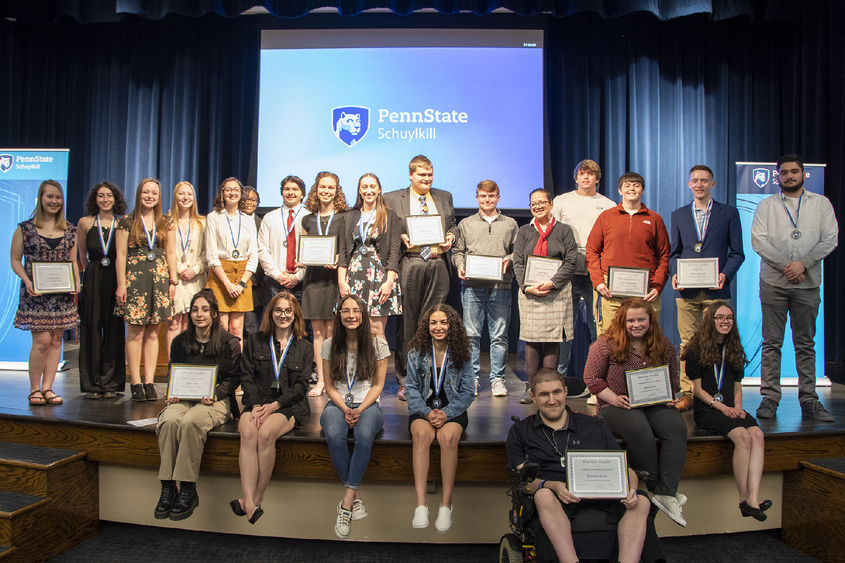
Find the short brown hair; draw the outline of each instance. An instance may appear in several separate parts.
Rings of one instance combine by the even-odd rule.
[[[642,186],[645,190],[645,182],[643,177],[639,173],[633,172],[625,172],[619,179],[617,185],[617,189],[621,189],[624,182],[639,182]]]
[[[498,194],[499,194],[499,188],[495,181],[491,180],[483,180],[478,183],[476,193],[480,191],[488,192],[492,192]]]
[[[549,381],[560,381],[565,389],[567,387],[565,379],[563,375],[555,369],[549,368],[540,368],[531,378],[529,382],[529,386],[532,393],[535,392],[537,384]]]
[[[694,166],[690,169],[689,174],[690,175],[695,171],[703,171],[709,174],[712,179],[714,176],[713,172],[708,166],[701,164],[699,164]]]
[[[420,154],[415,156],[410,160],[409,165],[409,173],[414,173],[417,168],[420,167],[427,169],[433,169],[433,165],[431,161],[425,156]]]
[[[574,170],[573,175],[573,179],[577,179],[578,173],[583,171],[586,172],[592,172],[596,177],[597,182],[601,180],[602,174],[601,169],[597,162],[593,160],[589,159],[584,159],[577,164]]]

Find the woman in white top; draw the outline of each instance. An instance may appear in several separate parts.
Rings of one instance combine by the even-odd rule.
[[[206,267],[204,235],[205,218],[198,213],[194,187],[188,181],[180,181],[174,188],[169,215],[176,226],[177,233],[176,248],[178,282],[173,300],[174,308],[174,316],[169,323],[166,338],[168,357],[173,339],[188,328],[190,306],[193,296],[206,285]]]
[[[324,373],[328,379],[326,390],[329,400],[323,410],[320,420],[326,439],[331,458],[345,489],[344,496],[338,506],[335,527],[336,536],[347,538],[351,529],[351,521],[366,517],[367,513],[358,491],[369,461],[372,445],[383,424],[383,414],[378,400],[384,385],[389,349],[384,338],[371,336],[368,316],[363,302],[358,296],[350,295],[340,301],[334,320],[333,335],[325,341],[321,353]],[[351,456],[346,442],[350,428],[353,432],[355,443]]]
[[[252,310],[252,276],[258,264],[257,234],[254,219],[239,210],[239,204],[244,192],[242,184],[235,178],[227,178],[221,182],[213,203],[213,211],[207,216],[205,233],[206,255],[209,268],[209,277],[207,285],[214,293],[220,307],[220,323],[227,331],[243,340],[243,321],[245,312]]]

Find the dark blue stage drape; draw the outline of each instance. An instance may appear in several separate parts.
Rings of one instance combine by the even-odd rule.
[[[598,159],[604,170],[602,190],[614,198],[616,179],[625,170],[636,170],[646,177],[646,204],[665,216],[690,199],[685,181],[691,165],[704,162],[715,170],[718,200],[734,202],[734,160],[774,161],[783,152],[798,152],[809,162],[828,162],[826,189],[840,218],[844,218],[842,191],[845,144],[845,38],[845,8],[834,2],[492,2],[382,2],[397,14],[429,5],[447,14],[462,8],[482,15],[501,5],[520,13],[535,13],[538,5],[563,17],[396,15],[346,17],[310,15],[294,20],[259,17],[222,18],[214,15],[191,19],[166,13],[237,15],[239,2],[121,2],[122,11],[161,21],[122,16],[115,23],[83,24],[76,21],[108,20],[85,3],[68,3],[65,11],[46,10],[41,2],[29,3],[31,15],[16,22],[0,21],[0,45],[5,73],[0,85],[0,146],[70,146],[69,211],[74,220],[82,213],[85,192],[99,179],[118,181],[131,198],[141,177],[156,176],[168,187],[185,178],[198,186],[200,210],[208,210],[215,186],[223,176],[253,177],[259,27],[543,27],[546,31],[546,87],[551,175],[548,182],[557,191],[570,190],[573,164],[586,157]],[[825,263],[827,316],[826,355],[832,361],[845,361],[841,287],[845,281],[840,250]],[[270,11],[285,17],[306,13],[316,2],[264,2]],[[675,334],[673,294],[666,290],[662,320],[667,333]],[[376,3],[352,0],[338,3],[344,14],[357,13]],[[23,19],[58,20],[58,24],[28,23]],[[192,5],[188,11],[171,8]]]

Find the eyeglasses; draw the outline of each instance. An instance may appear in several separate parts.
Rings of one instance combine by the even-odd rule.
[[[489,194],[478,194],[477,193],[476,198],[480,200],[491,200],[496,199],[500,196],[497,194],[487,193]]]
[[[250,203],[257,204],[258,202],[257,198],[247,197],[244,201],[248,203]]]
[[[234,188],[225,188],[223,189],[223,193],[240,193],[241,191],[241,189],[236,187]]]
[[[275,315],[286,317],[292,316],[295,314],[294,313],[293,309],[288,309],[275,308],[271,311]]]
[[[735,318],[733,315],[716,315],[715,314],[714,319],[719,322],[734,322]]]
[[[531,202],[529,207],[532,209],[539,209],[543,208],[550,203],[547,199],[546,201],[543,201]]]
[[[359,308],[355,308],[353,309],[341,309],[340,312],[343,315],[360,315],[363,311]]]

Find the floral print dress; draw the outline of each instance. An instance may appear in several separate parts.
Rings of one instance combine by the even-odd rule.
[[[362,241],[358,232],[353,236],[354,242],[354,249],[347,270],[347,279],[351,293],[360,297],[367,306],[369,316],[378,317],[402,314],[401,299],[401,292],[397,277],[390,297],[381,305],[378,301],[378,290],[387,278],[387,271],[376,251],[375,241],[379,236],[378,228],[370,227],[366,240]]]

